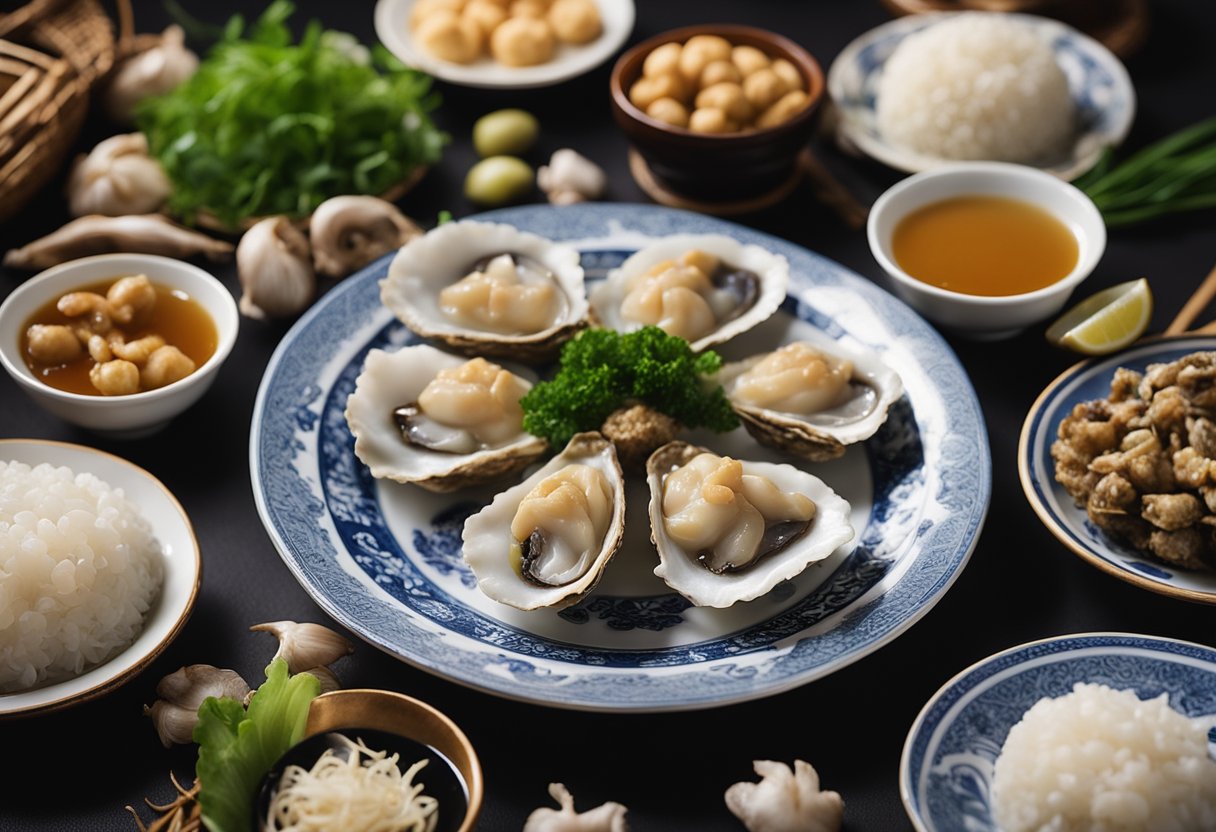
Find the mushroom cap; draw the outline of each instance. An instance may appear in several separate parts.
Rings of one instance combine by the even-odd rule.
[[[409,240],[423,233],[422,229],[406,216],[393,204],[377,197],[362,195],[345,195],[331,198],[320,204],[311,217],[309,227],[315,269],[319,274],[340,278],[399,248]]]

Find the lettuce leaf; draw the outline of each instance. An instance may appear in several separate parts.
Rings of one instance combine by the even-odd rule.
[[[252,825],[253,803],[261,780],[283,754],[302,739],[311,702],[319,693],[319,680],[310,674],[289,675],[286,661],[276,658],[266,669],[266,680],[256,692],[247,710],[234,699],[208,697],[199,708],[199,720],[192,737],[199,746],[196,774],[200,784],[199,800],[203,822],[210,832],[248,832]]]

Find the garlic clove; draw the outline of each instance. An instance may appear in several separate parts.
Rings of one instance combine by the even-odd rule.
[[[378,258],[399,248],[411,239],[422,235],[422,229],[390,203],[375,196],[345,195],[328,199],[319,205],[310,219],[309,230],[315,268],[318,273],[333,277],[344,277]]]
[[[749,832],[837,832],[842,825],[844,801],[835,791],[821,791],[819,777],[813,766],[802,760],[795,760],[793,769],[781,762],[758,760],[753,762],[754,771],[763,778],[759,783],[743,782],[734,784],[727,789],[724,796],[727,807],[744,825]]]
[[[550,783],[548,792],[560,806],[558,810],[542,807],[533,811],[525,821],[523,832],[629,832],[626,818],[627,808],[619,803],[609,802],[582,813],[575,812],[573,797],[562,783]]]
[[[320,688],[319,693],[322,694],[342,689],[342,683],[335,673],[327,667],[323,666],[318,666],[302,671],[302,673],[314,676],[320,681]]]
[[[164,700],[157,700],[153,705],[144,707],[144,714],[151,718],[162,745],[167,749],[176,744],[186,744],[192,742],[192,733],[198,721],[197,710],[173,704]]]
[[[233,670],[219,668],[206,664],[194,664],[182,668],[162,678],[156,689],[157,695],[169,703],[197,711],[205,698],[212,697],[242,700],[251,689],[245,680]]]
[[[548,165],[540,168],[537,174],[537,186],[547,194],[550,202],[557,205],[566,205],[599,198],[606,190],[607,178],[603,170],[593,162],[572,149],[564,148],[554,152]]]
[[[353,652],[354,645],[338,633],[319,624],[287,621],[265,623],[253,626],[250,630],[270,632],[279,639],[279,648],[273,658],[283,658],[287,661],[289,672],[293,674],[328,665]]]
[[[66,190],[71,214],[76,217],[92,214],[115,216],[153,213],[161,207],[170,194],[171,185],[159,162],[149,156],[146,137],[140,132],[113,136],[100,142],[86,155],[78,156],[69,175]]]
[[[134,106],[146,98],[170,92],[194,74],[199,66],[198,56],[184,46],[184,33],[180,26],[171,25],[161,34],[159,44],[124,59],[113,71],[103,91],[103,105],[111,119],[124,124],[131,123]]]
[[[316,282],[307,239],[284,215],[261,220],[244,233],[237,246],[236,257],[239,277],[243,292],[238,305],[242,314],[255,319],[292,316],[308,306],[314,296]]]

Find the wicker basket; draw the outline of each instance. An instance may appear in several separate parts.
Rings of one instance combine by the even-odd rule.
[[[120,34],[116,41],[114,26],[98,0],[35,0],[0,19],[0,223],[12,217],[60,170],[79,133],[88,109],[90,92],[121,55],[135,48],[130,0],[117,0]]]

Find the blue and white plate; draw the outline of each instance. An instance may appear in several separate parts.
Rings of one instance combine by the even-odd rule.
[[[1134,690],[1141,700],[1167,694],[1170,706],[1190,717],[1216,717],[1216,650],[1197,644],[1134,634],[1094,633],[1054,638],[1022,645],[989,657],[955,676],[930,699],[912,726],[901,757],[900,788],[905,808],[918,832],[999,832],[991,813],[991,784],[995,762],[1010,730],[1040,698],[1067,695],[1076,683],[1096,683],[1120,690]],[[1216,736],[1210,735],[1210,747],[1216,756]]]
[[[1069,182],[1094,166],[1107,146],[1119,146],[1130,129],[1136,109],[1135,92],[1125,67],[1105,46],[1066,24],[1048,18],[1018,14],[1013,17],[1043,32],[1053,47],[1058,62],[1067,77],[1078,115],[1078,131],[1068,156],[1041,167]],[[887,141],[878,129],[876,109],[877,90],[885,63],[903,39],[956,13],[911,14],[878,26],[849,43],[831,65],[827,79],[827,88],[839,115],[839,130],[841,137],[867,155],[895,169],[907,172],[919,172],[953,161],[926,155]]]
[[[1090,521],[1083,507],[1077,506],[1064,488],[1055,479],[1050,449],[1058,434],[1059,425],[1077,403],[1108,397],[1113,373],[1119,366],[1142,372],[1149,364],[1170,362],[1196,351],[1216,350],[1216,337],[1198,336],[1150,341],[1105,358],[1078,363],[1054,380],[1031,406],[1023,426],[1018,452],[1019,472],[1029,503],[1049,530],[1070,549],[1095,566],[1126,581],[1162,594],[1216,605],[1216,570],[1190,570],[1167,564],[1106,535]]]
[[[267,368],[258,396],[251,436],[251,470],[256,500],[266,528],[292,572],[326,612],[368,641],[418,667],[497,695],[563,707],[607,711],[652,711],[702,708],[774,694],[831,673],[895,638],[928,610],[958,576],[975,544],[990,500],[991,463],[980,409],[964,370],[939,336],[901,302],[828,260],[776,238],[705,216],[652,206],[595,204],[560,208],[536,206],[497,211],[485,217],[577,246],[590,279],[597,280],[652,238],[678,233],[723,233],[786,256],[792,269],[791,292],[781,312],[724,351],[730,358],[779,345],[814,327],[841,341],[877,350],[902,377],[906,392],[881,431],[865,445],[812,470],[851,502],[857,542],[758,599],[723,610],[692,607],[651,573],[658,560],[649,539],[644,482],[631,482],[624,543],[595,593],[567,610],[522,612],[486,599],[460,555],[462,521],[494,495],[486,489],[443,495],[371,477],[356,455],[342,411],[369,349],[411,344],[416,338],[381,305],[377,281],[387,273],[388,258],[344,281],[314,306],[286,335]],[[721,453],[778,461],[778,453],[759,449],[741,429],[727,436],[692,436]]]

